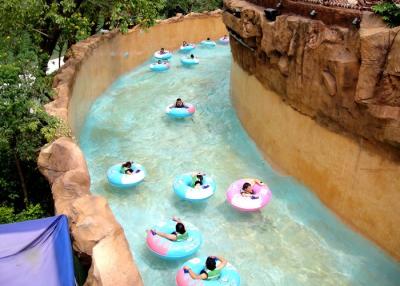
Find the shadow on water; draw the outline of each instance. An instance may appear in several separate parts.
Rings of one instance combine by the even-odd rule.
[[[234,221],[238,224],[243,224],[247,227],[254,228],[267,231],[271,228],[275,228],[272,219],[268,217],[264,214],[262,210],[254,212],[241,212],[235,209],[226,202],[218,204],[215,209],[219,212],[226,222],[230,222]]]
[[[165,260],[159,257],[155,254],[150,251],[144,243],[142,247],[140,249],[139,254],[143,260],[147,265],[151,265],[152,270],[157,270],[161,271],[166,270],[169,272],[175,272],[176,270],[183,262],[179,260]]]
[[[208,206],[208,202],[207,201],[199,202],[191,202],[180,199],[175,195],[173,195],[172,202],[172,203],[180,213],[186,213],[190,212],[196,214],[200,214],[204,213],[204,212]]]

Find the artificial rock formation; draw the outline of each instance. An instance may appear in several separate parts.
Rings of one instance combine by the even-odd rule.
[[[315,20],[291,14],[283,14],[277,17],[275,21],[269,22],[264,15],[264,8],[244,1],[236,0],[225,0],[225,5],[228,11],[241,11],[240,18],[228,12],[223,13],[224,22],[232,34],[232,53],[235,60],[248,72],[255,75],[264,85],[281,95],[287,103],[300,112],[308,115],[331,128],[354,134],[386,146],[400,148],[400,27],[391,29],[387,27],[369,13],[363,13],[360,30],[351,25],[345,26],[326,25],[323,20]]]
[[[88,278],[85,285],[143,285],[138,271],[134,263],[123,229],[113,216],[112,212],[104,198],[90,194],[90,179],[83,155],[78,146],[69,138],[63,137],[43,148],[38,159],[38,165],[40,170],[48,180],[51,185],[55,206],[56,214],[63,214],[68,217],[74,250],[83,263],[90,266]]]

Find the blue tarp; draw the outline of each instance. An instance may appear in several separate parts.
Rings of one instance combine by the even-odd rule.
[[[10,224],[0,225],[0,285],[24,286],[29,285],[33,285],[42,286],[46,285],[53,286],[61,285],[66,286],[71,286],[75,285],[72,251],[67,217],[63,215],[52,217]]]

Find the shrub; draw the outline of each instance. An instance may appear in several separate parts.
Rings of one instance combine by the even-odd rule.
[[[385,23],[386,23],[391,27],[399,26],[400,24],[400,5],[390,1],[384,1],[372,7],[372,11],[376,14],[381,16]]]

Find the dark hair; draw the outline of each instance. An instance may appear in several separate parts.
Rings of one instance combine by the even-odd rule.
[[[161,48],[162,51],[164,48]]]
[[[194,186],[199,185],[197,184],[202,185],[202,182],[200,180],[196,180],[194,184]]]
[[[194,56],[192,53],[190,56],[193,60]]]
[[[243,184],[242,190],[246,190],[250,185],[251,187],[251,184],[247,182]]]
[[[132,162],[128,161],[124,163],[123,162],[122,167],[125,167],[130,168],[132,164],[130,163]]]
[[[181,98],[177,98],[176,101],[182,101]]]
[[[207,40],[210,41],[210,38],[208,36]]]
[[[211,257],[207,257],[206,264],[207,269],[211,270],[211,271],[215,270],[216,266],[216,261],[215,259]]]
[[[186,231],[185,227],[183,223],[178,222],[176,225],[176,232],[181,233],[179,234],[184,234]]]
[[[202,184],[203,182],[203,175],[199,174],[197,174],[198,181]]]

